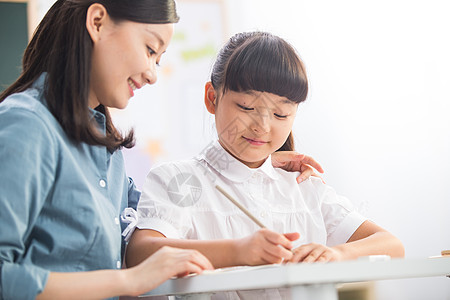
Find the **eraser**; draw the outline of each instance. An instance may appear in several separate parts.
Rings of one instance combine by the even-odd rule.
[[[358,257],[358,260],[366,260],[371,262],[376,261],[387,261],[391,259],[392,258],[388,255],[370,255],[368,256],[364,256]]]

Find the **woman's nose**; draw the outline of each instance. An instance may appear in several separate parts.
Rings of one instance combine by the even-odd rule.
[[[146,83],[151,85],[152,84],[156,83],[157,79],[157,74],[155,66],[151,66],[151,67],[147,69],[144,73],[144,79]]]

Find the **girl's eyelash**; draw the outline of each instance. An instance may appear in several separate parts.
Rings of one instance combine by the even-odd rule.
[[[274,113],[275,116],[279,118],[283,118],[281,119],[287,118],[287,115],[281,115]]]
[[[239,104],[237,104],[239,108],[240,108],[247,111],[253,110],[253,108],[246,107]]]

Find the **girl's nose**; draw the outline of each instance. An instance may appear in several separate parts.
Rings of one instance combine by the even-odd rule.
[[[260,134],[264,134],[270,131],[270,115],[267,113],[259,113],[254,116],[253,129],[256,132]]]

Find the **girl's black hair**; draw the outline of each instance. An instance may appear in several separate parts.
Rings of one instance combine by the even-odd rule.
[[[50,111],[58,121],[66,133],[74,142],[105,146],[111,150],[123,147],[131,148],[134,144],[134,133],[132,129],[124,138],[113,125],[107,106],[100,105],[95,109],[105,114],[106,118],[106,135],[102,135],[91,120],[88,101],[93,43],[86,28],[86,19],[88,7],[95,3],[103,4],[112,20],[119,22],[123,20],[152,24],[160,24],[175,23],[179,21],[174,0],[57,0],[49,10],[37,28],[24,54],[22,72],[19,78],[0,95],[0,103],[11,94],[26,91],[42,73],[47,72],[44,90],[46,103]]]
[[[304,65],[293,47],[283,39],[270,33],[257,31],[251,32],[239,33],[231,37],[219,53],[211,74],[211,82],[214,88],[219,94],[223,94],[229,90],[237,92],[255,91],[268,92],[288,99],[296,103],[305,102],[308,91],[308,82]],[[276,151],[289,151],[294,150],[294,144],[292,131],[283,146]]]

